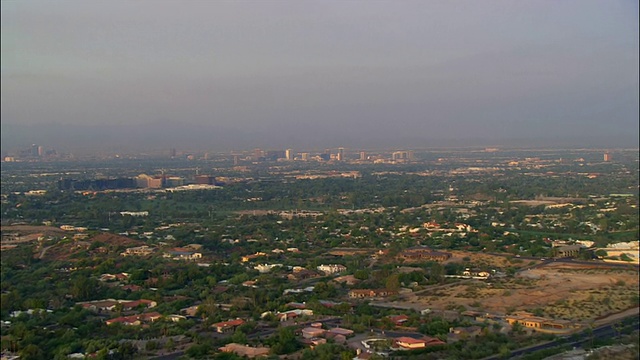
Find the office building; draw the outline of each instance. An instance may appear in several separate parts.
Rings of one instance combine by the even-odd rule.
[[[329,149],[325,149],[325,150],[321,155],[320,153],[320,158],[324,161],[329,161],[331,158],[331,153]]]
[[[195,182],[196,184],[205,185],[215,185],[216,183],[216,179],[214,176],[206,175],[196,175],[195,178]]]

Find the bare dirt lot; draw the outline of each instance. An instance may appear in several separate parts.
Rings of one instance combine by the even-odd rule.
[[[38,233],[47,233],[60,234],[65,232],[59,228],[56,227],[46,226],[20,225],[5,225],[0,227],[0,232],[14,232],[23,234]]]
[[[464,259],[467,258],[472,262],[474,267],[483,270],[489,270],[497,268],[504,268],[509,267],[520,268],[535,265],[542,262],[538,260],[525,260],[512,256],[501,256],[489,254],[475,252],[453,251],[449,251],[453,256],[442,264],[453,262],[465,262]]]
[[[467,309],[506,314],[518,310],[535,311],[540,315],[577,321],[591,321],[609,314],[617,313],[638,306],[638,270],[592,268],[584,265],[564,264],[554,263],[540,268],[522,271],[513,278],[496,279],[483,281],[466,281],[448,286],[441,286],[431,291],[427,290],[417,295],[407,295],[402,303],[418,308],[428,308],[440,310],[459,309],[463,306]]]

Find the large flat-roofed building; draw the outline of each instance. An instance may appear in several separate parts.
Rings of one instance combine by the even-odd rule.
[[[207,185],[215,185],[216,183],[216,179],[214,176],[208,175],[199,175],[195,176],[195,182],[196,184]]]

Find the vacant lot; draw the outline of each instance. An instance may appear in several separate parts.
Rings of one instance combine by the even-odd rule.
[[[444,264],[451,262],[465,263],[465,258],[476,268],[483,270],[502,269],[509,267],[520,268],[527,266],[535,265],[542,262],[538,260],[526,260],[511,256],[494,255],[475,252],[453,251],[448,251],[453,255],[450,259],[444,262]]]
[[[638,305],[638,270],[593,269],[588,266],[568,264],[551,264],[542,268],[521,271],[516,277],[483,281],[467,281],[454,285],[423,292],[419,295],[411,295],[405,298],[407,304],[417,308],[446,309],[464,308],[497,313],[507,313],[517,310],[535,311],[538,315],[581,321],[588,321],[610,314],[622,311]]]

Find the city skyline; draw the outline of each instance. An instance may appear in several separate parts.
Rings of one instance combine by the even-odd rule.
[[[291,148],[332,146],[371,147],[487,145],[634,147],[638,145],[638,3],[589,1],[513,3],[493,1],[477,3],[425,2],[314,2],[186,3],[170,2],[51,3],[35,2],[2,2],[2,151],[39,143],[62,149],[129,149],[179,147],[219,150],[234,150],[254,147]]]

